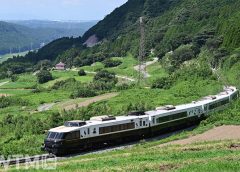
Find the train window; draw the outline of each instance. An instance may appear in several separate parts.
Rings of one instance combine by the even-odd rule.
[[[143,126],[147,125],[146,124],[145,120],[144,122],[143,120]]]
[[[80,132],[78,131],[74,131],[76,132],[67,133],[64,138],[67,140],[79,139],[80,137]]]
[[[142,120],[140,120],[140,126],[142,126]]]
[[[219,107],[225,105],[229,103],[229,99],[225,99],[225,100],[218,102],[215,103],[210,105],[209,108],[209,110],[211,110]]]
[[[133,122],[131,123],[121,124],[117,125],[102,127],[99,128],[99,134],[102,134],[114,132],[121,131],[129,129],[131,129],[135,128],[135,123]]]
[[[157,123],[162,123],[173,120],[182,118],[187,117],[187,112],[180,112],[182,113],[173,114],[168,116],[162,117],[157,118]]]
[[[56,137],[57,133],[55,132],[49,132],[48,137],[46,138],[50,139],[54,139]]]
[[[55,137],[55,139],[59,139],[59,140],[63,138],[63,133],[58,133]]]
[[[88,132],[88,136],[90,133],[90,129],[88,127],[88,131],[87,129]]]
[[[153,124],[155,124],[155,118],[154,116],[152,122],[153,120]]]
[[[96,128],[93,129],[93,134],[96,134]]]

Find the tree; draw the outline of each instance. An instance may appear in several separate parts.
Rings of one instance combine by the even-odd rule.
[[[95,81],[105,82],[104,83],[112,82],[116,84],[117,83],[117,79],[115,75],[115,73],[110,72],[106,70],[102,70],[100,71],[95,75],[94,80]]]
[[[40,84],[45,83],[51,80],[53,80],[52,74],[48,71],[47,70],[44,70],[40,71],[37,75],[38,81]]]
[[[86,76],[86,72],[82,69],[81,68],[78,72],[78,75],[81,76]]]
[[[170,77],[163,77],[158,79],[153,82],[152,87],[153,88],[165,89],[169,89],[173,84],[173,82],[174,82],[172,77],[168,76]]]
[[[115,67],[120,65],[121,63],[122,65],[122,61],[119,60],[107,59],[103,61],[103,63],[105,66],[106,67]]]

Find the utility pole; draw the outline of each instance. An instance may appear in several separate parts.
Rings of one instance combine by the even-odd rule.
[[[138,83],[140,85],[142,80],[145,79],[145,76],[144,76],[146,72],[145,73],[146,68],[145,59],[145,30],[144,21],[144,17],[140,17],[140,35],[141,33],[140,40],[139,55],[138,61],[139,65],[139,72],[138,70],[139,74]]]

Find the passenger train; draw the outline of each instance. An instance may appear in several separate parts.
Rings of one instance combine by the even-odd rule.
[[[227,87],[220,94],[212,96],[208,96],[198,101],[187,104],[176,106],[169,105],[156,108],[155,110],[144,112],[135,112],[131,113],[126,116],[120,116],[116,117],[110,116],[105,116],[93,117],[88,121],[71,121],[65,122],[64,126],[50,129],[42,147],[43,150],[56,155],[63,155],[80,152],[85,150],[103,147],[107,145],[114,145],[126,142],[143,139],[149,137],[195,124],[205,118],[211,113],[223,109],[233,101],[239,97],[239,90],[234,87]]]

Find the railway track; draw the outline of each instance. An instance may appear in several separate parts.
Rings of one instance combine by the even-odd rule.
[[[0,161],[0,167],[17,165],[21,164],[32,163],[39,161],[49,161],[53,160],[57,161],[64,160],[72,158],[79,157],[85,155],[94,154],[98,154],[108,152],[115,150],[120,150],[132,147],[137,144],[142,143],[143,141],[142,139],[141,141],[137,141],[123,144],[115,146],[107,147],[95,150],[89,151],[85,151],[81,153],[73,154],[60,157],[56,157],[55,155],[47,154],[31,156],[32,157],[19,158],[4,160]],[[182,132],[185,131],[190,131],[196,128],[197,124],[193,126],[172,132],[158,136],[146,139],[144,141],[145,142],[157,141],[168,137]]]

